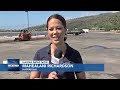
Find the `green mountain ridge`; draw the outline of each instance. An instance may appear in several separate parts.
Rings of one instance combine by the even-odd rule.
[[[116,12],[118,13],[104,13],[97,15],[88,16],[75,18],[73,19],[66,20],[67,22],[67,29],[72,30],[74,30],[76,28],[81,29],[86,28],[91,29],[96,28],[96,29],[100,28],[104,28],[106,30],[120,30],[120,12]],[[35,31],[41,31],[45,30],[46,26],[46,24],[41,24],[43,25],[30,27],[29,26],[29,30],[32,31],[32,30]],[[26,27],[25,29],[27,29]]]

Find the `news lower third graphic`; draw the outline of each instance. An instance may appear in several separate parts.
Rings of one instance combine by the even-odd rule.
[[[70,72],[82,72],[80,71],[89,72],[97,72],[104,71],[104,64],[70,64],[66,63],[60,64],[50,64],[48,60],[42,60],[38,61],[34,60],[36,61],[30,60],[23,60],[25,61],[18,59],[8,59],[5,61],[3,61],[3,64],[0,64],[0,71],[39,71],[46,72],[55,71]]]

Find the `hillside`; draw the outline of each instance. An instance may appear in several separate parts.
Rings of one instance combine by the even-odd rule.
[[[119,29],[120,31],[120,12],[116,13],[108,13],[92,16],[83,17],[79,18],[73,19],[67,21],[67,25],[69,29],[78,28],[82,29],[83,28],[90,28],[88,29],[97,28],[105,28],[107,30],[118,30]]]
[[[120,12],[116,12],[118,13],[105,13],[97,15],[91,16],[80,17],[72,19],[67,20],[67,28],[70,30],[74,30],[76,28],[80,29],[85,28],[93,29],[94,28],[98,29],[99,28],[104,28],[106,30],[120,30]],[[44,23],[43,25],[31,27],[29,28],[30,30],[31,32],[31,30],[36,31],[41,31],[45,30],[46,26]]]
[[[81,29],[84,28],[90,28],[88,29],[97,28],[95,29],[101,28],[105,28],[105,30],[120,30],[120,12],[116,12],[118,13],[106,13],[93,16],[89,16],[77,18],[67,20],[67,27],[69,30],[73,30],[75,28]],[[44,25],[33,27],[35,28],[31,27],[31,29],[42,30],[46,27],[45,24]]]

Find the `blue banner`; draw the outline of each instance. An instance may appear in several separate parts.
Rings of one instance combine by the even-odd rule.
[[[0,71],[8,71],[8,65],[6,64],[0,64]]]
[[[83,71],[88,72],[86,71],[93,72],[104,71],[104,64],[18,64],[20,65],[16,64],[10,65],[12,64],[8,65],[10,64],[0,64],[0,71],[42,71],[43,72],[56,71],[71,72],[78,72]]]

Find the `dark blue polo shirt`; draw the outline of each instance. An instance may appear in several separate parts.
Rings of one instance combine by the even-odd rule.
[[[64,62],[77,63],[81,63],[82,64],[83,63],[80,53],[76,50],[71,47],[66,43],[67,49],[63,59]],[[34,60],[49,60],[51,63],[51,49],[50,45],[52,44],[49,44],[49,45],[37,51],[34,57]],[[62,74],[62,78],[69,79],[75,79],[74,72],[65,72]],[[49,73],[51,72],[41,72],[41,78],[47,78]]]

